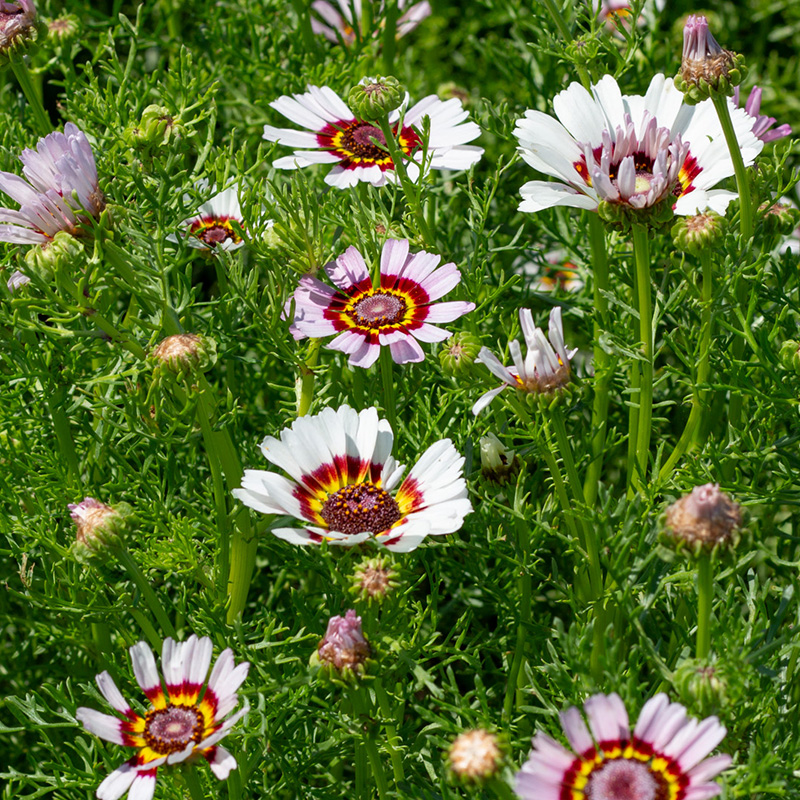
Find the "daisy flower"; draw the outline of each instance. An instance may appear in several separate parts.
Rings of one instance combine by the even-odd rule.
[[[322,35],[330,41],[335,43],[342,42],[348,46],[356,41],[356,28],[361,29],[362,9],[362,0],[338,0],[334,3],[323,0],[314,0],[310,6],[317,16],[311,16],[311,26],[314,33]],[[407,8],[409,0],[397,0],[398,11],[403,13],[397,19],[396,28],[397,38],[402,37],[414,29],[427,17],[431,15],[431,7],[428,0],[415,3]],[[375,18],[382,24],[385,13],[384,2],[374,9]],[[373,35],[379,34],[377,28]]]
[[[358,412],[345,405],[336,410],[327,407],[318,415],[299,418],[277,438],[267,436],[261,444],[262,453],[270,462],[287,473],[289,477],[262,470],[245,470],[241,488],[232,493],[246,505],[261,513],[293,516],[302,522],[300,527],[274,527],[271,533],[291,543],[301,545],[319,544],[326,539],[330,545],[353,546],[371,539],[395,552],[407,552],[416,548],[426,536],[450,534],[460,529],[465,516],[472,511],[462,470],[464,461],[448,438],[429,446],[401,484],[404,468],[391,456],[393,433],[387,421],[379,418],[375,407]]]
[[[707,757],[725,736],[726,730],[714,715],[702,721],[689,717],[683,705],[670,702],[665,694],[658,694],[645,703],[631,737],[627,710],[617,694],[597,694],[587,699],[584,706],[588,727],[577,707],[572,707],[561,714],[561,724],[573,751],[567,749],[544,733],[537,733],[533,740],[533,750],[516,776],[515,793],[523,800],[659,800],[704,800],[718,795],[722,788],[711,780],[730,765],[731,757],[727,755]]]
[[[107,671],[97,675],[96,682],[103,697],[124,719],[84,707],[77,709],[76,718],[89,731],[110,742],[137,749],[138,753],[104,779],[95,793],[98,800],[117,800],[130,790],[130,798],[149,800],[153,795],[158,767],[182,762],[197,754],[205,757],[216,777],[223,781],[237,765],[233,756],[218,743],[247,711],[247,706],[225,719],[238,703],[237,691],[247,675],[250,663],[234,664],[232,651],[228,648],[220,654],[206,683],[212,652],[211,638],[192,636],[184,642],[176,642],[170,638],[163,640],[162,667],[166,692],[163,687],[152,650],[145,642],[140,642],[129,649],[136,679],[151,704],[144,716],[133,710],[123,697]]]
[[[759,114],[761,103],[762,91],[758,86],[754,86],[750,92],[745,103],[745,112],[756,120],[752,131],[759,139],[765,143],[787,136],[791,135],[792,131],[789,124],[782,124],[773,130],[769,130],[778,122],[775,118]],[[733,105],[738,108],[740,104],[740,87],[736,86],[734,90],[732,101]]]
[[[388,345],[395,363],[419,362],[425,358],[419,342],[438,342],[449,338],[452,334],[430,323],[450,322],[475,309],[475,303],[463,301],[433,303],[459,284],[461,275],[453,262],[437,267],[441,257],[424,251],[409,254],[409,241],[388,239],[384,244],[381,256],[379,285],[374,287],[366,264],[358,249],[351,247],[324,269],[337,288],[332,288],[310,275],[304,276],[294,294],[294,320],[290,329],[296,339],[337,335],[327,347],[349,354],[349,365],[367,368],[377,360],[381,346]]]
[[[642,211],[668,199],[678,215],[691,215],[710,207],[722,215],[735,193],[711,188],[735,172],[717,115],[710,100],[688,107],[671,79],[656,74],[645,96],[623,95],[615,79],[607,74],[589,91],[576,82],[554,97],[553,105],[557,120],[539,111],[527,110],[515,129],[523,159],[534,168],[563,182],[531,181],[522,186],[520,211],[535,212],[557,205],[597,210],[600,200]],[[742,109],[731,108],[732,122],[746,166],[752,164],[764,144],[753,131],[755,120]]]
[[[338,188],[347,188],[364,181],[378,187],[395,180],[395,166],[385,147],[375,143],[385,141],[379,128],[372,122],[359,119],[336,93],[328,87],[309,86],[305,94],[281,97],[269,105],[306,131],[264,126],[263,139],[298,148],[292,155],[276,160],[272,166],[278,169],[295,169],[317,164],[335,165],[325,178],[325,182]],[[466,144],[479,136],[481,132],[477,124],[467,121],[467,114],[458,98],[443,101],[434,95],[428,95],[406,111],[400,128],[400,107],[391,112],[388,118],[396,135],[399,149],[407,156],[406,167],[410,180],[419,178],[422,155],[422,141],[416,127],[421,127],[423,118],[430,117],[430,133],[426,160],[433,169],[463,170],[475,164],[481,157],[484,149]]]
[[[24,179],[12,173],[0,172],[0,189],[20,205],[19,209],[0,208],[0,241],[24,244],[48,244],[60,230],[76,235],[79,224],[87,219],[87,213],[96,219],[105,207],[105,200],[98,187],[98,178],[93,154],[86,136],[73,123],[66,123],[64,133],[54,132],[39,140],[36,150],[25,149],[19,157],[23,165]]]
[[[571,374],[570,361],[577,352],[577,348],[570,352],[565,349],[560,307],[555,307],[550,311],[549,326],[549,342],[541,329],[534,326],[531,311],[527,309],[520,309],[519,314],[521,327],[527,347],[527,353],[524,360],[519,343],[515,340],[508,345],[515,367],[505,367],[488,348],[482,347],[477,361],[484,364],[493,374],[504,382],[499,388],[488,391],[473,406],[472,413],[477,416],[507,385],[532,394],[549,394],[564,387],[569,383]]]
[[[234,229],[232,222],[236,222],[240,228],[244,228],[244,222],[241,211],[237,186],[232,186],[214,195],[210,199],[202,204],[195,215],[184,220],[180,224],[182,236],[190,247],[205,250],[232,250],[240,248],[244,243],[241,237]],[[208,189],[208,181],[200,180],[195,187],[202,192]],[[175,235],[166,237],[171,241],[179,241]],[[211,192],[215,191],[216,187],[212,187]]]

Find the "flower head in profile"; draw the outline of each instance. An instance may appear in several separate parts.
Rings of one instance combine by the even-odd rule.
[[[554,97],[553,105],[557,120],[539,111],[527,110],[515,129],[523,159],[535,169],[562,182],[531,181],[522,186],[520,211],[535,212],[558,205],[597,210],[599,205],[637,216],[657,211],[687,215],[710,208],[722,215],[736,193],[711,188],[735,172],[714,106],[710,100],[692,107],[685,104],[672,79],[656,74],[645,96],[623,95],[614,77],[606,75],[588,91],[576,82]],[[750,166],[764,145],[753,131],[755,120],[742,109],[731,109],[731,119],[745,164]]]
[[[324,178],[327,184],[344,189],[365,181],[377,187],[396,180],[395,165],[386,148],[383,134],[373,121],[359,119],[346,103],[329,87],[308,86],[307,93],[281,97],[270,104],[274,109],[305,130],[286,129],[265,125],[263,136],[266,140],[297,148],[292,155],[278,159],[272,165],[278,169],[295,169],[318,164],[335,165]],[[481,132],[477,124],[467,121],[468,115],[457,98],[444,101],[430,94],[404,112],[401,125],[400,117],[405,101],[387,116],[395,134],[398,148],[406,158],[405,166],[410,179],[415,181],[419,178],[422,155],[422,140],[418,130],[426,116],[430,119],[430,134],[427,149],[426,166],[435,169],[466,170],[480,159],[484,149],[466,144],[479,136]]]
[[[488,348],[482,348],[479,359],[494,375],[503,381],[503,385],[484,394],[473,406],[472,413],[477,415],[502,391],[509,386],[533,395],[550,396],[562,390],[569,384],[571,376],[570,361],[577,351],[568,352],[564,344],[560,307],[554,307],[551,311],[549,321],[549,341],[541,329],[534,325],[531,310],[519,309],[520,322],[528,353],[524,358],[518,341],[514,340],[509,345],[514,367],[505,367]]]
[[[0,241],[14,243],[48,245],[60,230],[76,236],[80,223],[88,219],[87,215],[97,218],[105,207],[105,200],[98,187],[98,178],[93,154],[86,136],[73,123],[66,123],[64,133],[54,132],[39,140],[36,150],[25,149],[19,157],[23,165],[24,179],[12,173],[0,172],[0,189],[20,205],[19,209],[0,208]]]
[[[240,248],[244,243],[240,235],[234,227],[233,222],[242,230],[245,226],[240,206],[237,186],[231,186],[221,192],[214,194],[216,187],[211,187],[212,197],[200,206],[196,214],[180,222],[182,237],[190,247],[205,250],[234,250]],[[205,192],[208,188],[208,181],[202,180],[197,183],[198,191]],[[177,237],[170,235],[169,240],[177,241]]]
[[[732,95],[732,88],[740,83],[746,72],[743,58],[734,52],[722,48],[711,33],[707,18],[702,15],[690,15],[686,20],[683,33],[683,46],[681,68],[676,82],[689,104],[693,104],[714,94]]]
[[[772,130],[777,121],[775,118],[760,114],[762,91],[758,86],[754,86],[750,92],[744,106],[746,113],[755,120],[753,132],[761,141],[765,143],[791,135],[792,131],[791,126],[785,123]],[[740,104],[740,89],[738,85],[734,90],[732,104],[738,108]]]
[[[670,703],[665,694],[659,694],[646,702],[631,734],[627,710],[617,694],[596,694],[584,702],[585,721],[578,708],[572,707],[561,714],[562,727],[572,749],[569,750],[541,731],[533,739],[533,750],[516,776],[515,793],[523,800],[575,800],[586,797],[592,800],[695,800],[714,797],[720,793],[721,787],[711,780],[731,764],[729,755],[708,756],[724,738],[726,730],[714,716],[699,721],[688,716],[685,708],[677,703]]]
[[[338,0],[334,3],[327,0],[314,0],[311,5],[312,10],[311,23],[313,32],[323,36],[333,43],[341,42],[347,45],[353,44],[357,38],[356,30],[361,30],[362,12],[362,0]],[[408,0],[397,0],[397,8],[400,15],[397,19],[396,27],[397,37],[402,37],[418,26],[431,12],[430,3],[426,0],[409,5]],[[377,36],[384,23],[385,13],[384,1],[373,6],[374,19],[377,25],[372,35]]]
[[[276,439],[268,435],[261,444],[262,453],[273,464],[286,472],[289,477],[262,470],[246,470],[240,487],[232,492],[242,503],[262,513],[294,516],[302,526],[274,528],[271,533],[293,544],[312,545],[327,541],[330,545],[351,546],[373,539],[390,550],[405,552],[415,549],[427,536],[451,534],[461,528],[464,517],[472,511],[462,470],[464,461],[448,438],[432,444],[401,483],[405,469],[392,458],[393,433],[387,421],[379,418],[375,407],[358,412],[346,405],[336,410],[329,408],[314,416],[300,417]]]
[[[463,301],[435,302],[460,283],[461,274],[453,262],[438,267],[441,257],[424,251],[410,254],[408,240],[388,239],[381,253],[379,284],[374,287],[365,260],[353,246],[324,269],[337,288],[332,288],[311,275],[304,276],[294,294],[294,320],[290,329],[296,339],[336,335],[327,347],[349,354],[349,365],[367,368],[376,362],[382,346],[388,346],[396,363],[421,362],[425,357],[419,342],[440,342],[450,337],[451,333],[431,324],[451,322],[475,308],[475,303]]]
[[[137,800],[149,800],[153,795],[158,767],[180,763],[194,756],[204,756],[218,780],[224,780],[237,765],[233,756],[218,743],[247,711],[246,706],[228,717],[238,703],[237,691],[247,675],[250,663],[234,664],[233,653],[229,648],[220,653],[206,684],[212,653],[211,638],[192,636],[184,642],[176,642],[170,638],[164,640],[162,651],[163,687],[152,650],[144,641],[130,648],[134,674],[151,706],[143,716],[134,711],[123,697],[107,671],[95,677],[100,693],[122,718],[84,707],[77,709],[76,717],[87,730],[112,743],[137,749],[137,753],[108,776],[98,787],[96,795],[99,800],[117,800],[127,792]]]

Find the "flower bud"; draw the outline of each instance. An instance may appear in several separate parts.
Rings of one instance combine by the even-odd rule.
[[[800,341],[790,339],[782,343],[779,355],[780,360],[784,368],[790,371],[800,374]]]
[[[48,39],[53,41],[58,44],[62,44],[67,43],[75,39],[80,31],[80,23],[78,17],[72,14],[67,14],[49,22],[47,26],[48,32]]]
[[[202,373],[211,368],[216,360],[216,344],[214,340],[208,337],[187,333],[182,333],[169,336],[160,342],[150,355],[150,359],[156,369],[160,373],[168,372],[177,375]]]
[[[778,233],[784,235],[789,235],[794,231],[800,221],[800,211],[786,204],[778,203],[764,203],[758,208],[759,213],[763,215],[763,221],[765,228],[768,233]]]
[[[383,555],[363,561],[356,569],[351,578],[351,590],[359,599],[368,603],[381,603],[389,594],[397,589],[399,584],[397,571],[389,563],[389,559]]]
[[[448,81],[441,84],[437,88],[436,93],[439,98],[443,100],[447,100],[455,98],[459,100],[465,108],[469,106],[471,101],[471,95],[467,89],[452,81]]]
[[[746,69],[743,56],[723,49],[711,34],[706,17],[699,15],[690,15],[686,21],[683,33],[684,38],[681,70],[675,81],[676,87],[685,94],[684,101],[692,106],[714,94],[732,96],[734,87],[741,83],[746,74]]]
[[[448,767],[453,778],[467,784],[481,783],[496,775],[502,765],[503,753],[497,735],[483,729],[474,729],[458,735],[452,743],[448,752]]]
[[[46,244],[29,248],[25,255],[25,262],[30,271],[37,274],[44,281],[48,282],[55,276],[59,274],[72,275],[77,271],[77,267],[83,262],[85,255],[84,247],[80,240],[66,231],[58,231],[50,242]]]
[[[465,332],[457,332],[443,343],[438,355],[442,369],[447,374],[453,376],[463,374],[473,364],[481,349],[480,339],[471,333]]]
[[[720,491],[718,484],[709,483],[694,488],[690,494],[684,496],[667,508],[665,522],[667,534],[676,542],[687,546],[695,551],[710,551],[719,545],[736,544],[733,540],[742,521],[740,507],[726,494]]]
[[[398,108],[404,100],[406,93],[405,87],[394,77],[379,77],[377,78],[365,78],[356,86],[351,89],[348,95],[348,104],[358,119],[370,121],[378,119],[387,115]]]
[[[24,286],[30,283],[30,278],[18,270],[13,272],[7,281],[7,287],[9,292],[12,293]]]
[[[684,702],[699,709],[704,715],[718,711],[726,705],[728,682],[719,667],[706,661],[695,659],[684,659],[678,666],[674,674],[674,684]]]
[[[85,562],[91,557],[98,554],[107,547],[120,545],[129,528],[132,510],[128,504],[122,503],[112,507],[87,496],[81,503],[68,505],[72,519],[76,524],[77,530],[72,552],[77,561]]]
[[[4,66],[12,57],[19,57],[25,53],[33,53],[38,36],[44,32],[44,25],[38,17],[33,0],[15,0],[11,2],[0,2],[0,67]]]
[[[371,649],[362,632],[362,621],[352,609],[347,611],[344,617],[334,616],[329,621],[326,633],[310,661],[311,667],[322,667],[330,678],[352,681],[363,675],[366,671]]]
[[[709,211],[689,217],[681,217],[673,226],[671,232],[675,247],[679,250],[696,255],[705,250],[714,249],[719,243],[725,231],[725,218],[712,211]]]
[[[181,138],[186,132],[178,117],[173,117],[170,111],[166,107],[153,104],[145,108],[138,124],[130,123],[124,131],[123,136],[127,144],[132,147],[155,150],[168,145],[171,140]]]
[[[572,41],[567,45],[566,50],[568,56],[575,64],[582,65],[587,65],[595,63],[599,49],[599,41],[595,38],[591,39],[579,38]]]
[[[480,453],[481,473],[486,480],[494,483],[503,484],[511,480],[518,474],[520,466],[519,459],[513,451],[507,450],[499,439],[491,432],[481,438],[479,443]]]

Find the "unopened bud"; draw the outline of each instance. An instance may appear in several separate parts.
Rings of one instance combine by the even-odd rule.
[[[348,95],[348,104],[358,119],[370,121],[375,120],[387,115],[398,108],[405,98],[406,90],[395,77],[365,78],[356,86],[351,89]]]
[[[453,376],[463,374],[475,361],[481,349],[481,340],[471,333],[461,331],[455,334],[443,343],[438,355],[443,372]]]
[[[586,65],[595,63],[599,49],[599,41],[596,39],[585,39],[579,38],[570,42],[566,47],[566,51],[570,59],[575,63],[579,65]]]
[[[350,681],[357,679],[365,673],[372,649],[362,634],[362,621],[352,609],[347,611],[344,617],[334,616],[329,621],[326,633],[310,661],[310,666],[322,668],[329,678]]]
[[[696,255],[706,250],[710,250],[716,247],[720,241],[725,231],[725,218],[712,211],[708,211],[694,216],[680,218],[673,226],[671,232],[675,247],[679,250]]]
[[[496,775],[502,765],[503,753],[497,735],[483,729],[475,729],[463,733],[456,737],[448,751],[448,767],[453,778],[467,784],[480,784]]]
[[[156,369],[160,372],[166,371],[178,375],[202,373],[211,368],[216,361],[216,343],[212,338],[189,333],[182,333],[169,336],[160,342],[150,355],[150,359]]]
[[[719,667],[707,661],[701,661],[697,659],[685,659],[678,665],[674,675],[674,683],[683,701],[700,711],[704,715],[717,712],[726,705],[727,686],[728,682]]]
[[[800,342],[791,339],[783,342],[779,355],[780,360],[784,368],[790,371],[800,374]]]
[[[153,104],[145,108],[138,123],[130,123],[123,133],[124,138],[128,145],[134,147],[153,150],[168,145],[172,140],[181,138],[186,132],[178,117],[174,117],[166,107]]]
[[[25,262],[30,271],[37,274],[44,281],[49,282],[55,276],[61,274],[70,275],[75,274],[85,257],[84,247],[80,240],[66,231],[58,231],[51,241],[43,245],[29,248],[25,255]]]
[[[693,105],[715,94],[731,96],[736,85],[742,81],[746,74],[746,69],[743,56],[722,48],[710,32],[707,19],[701,15],[690,15],[687,19],[683,33],[684,37],[681,70],[675,81],[676,87],[684,93],[684,99],[687,104]]]
[[[60,44],[74,40],[80,31],[80,23],[78,17],[72,14],[67,14],[49,22],[47,26],[48,32],[48,39]]]
[[[11,2],[5,1],[0,3],[0,67],[6,65],[11,58],[20,58],[24,53],[33,53],[38,36],[44,31],[44,25],[38,17],[33,0],[15,0]]]
[[[100,553],[106,548],[121,544],[129,527],[132,510],[128,504],[120,503],[113,507],[100,502],[93,498],[87,497],[78,504],[69,504],[68,508],[77,528],[75,541],[73,545],[72,552],[77,561],[85,562],[91,557]]]
[[[717,546],[732,544],[742,520],[740,507],[726,494],[720,491],[718,484],[709,483],[697,487],[667,508],[665,521],[666,532],[676,543],[685,545],[695,551],[710,551]]]
[[[484,478],[494,483],[503,484],[514,478],[519,471],[519,459],[513,451],[506,449],[500,440],[491,432],[481,438],[479,443],[480,453],[481,472]]]
[[[387,557],[380,556],[365,560],[355,570],[351,580],[351,590],[359,599],[368,603],[380,603],[392,592],[396,590],[399,585],[397,571],[391,566]]]
[[[758,209],[760,214],[763,214],[763,222],[767,232],[788,235],[794,231],[800,221],[800,211],[788,205],[779,203],[764,203]]]

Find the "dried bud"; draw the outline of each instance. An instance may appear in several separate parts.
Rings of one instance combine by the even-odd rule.
[[[132,510],[129,505],[122,503],[112,507],[87,496],[81,503],[68,505],[72,518],[76,524],[77,530],[72,552],[77,561],[85,562],[92,556],[98,554],[107,547],[118,545],[122,542],[129,527]]]
[[[82,263],[85,257],[84,247],[80,240],[66,231],[58,231],[50,242],[43,245],[29,248],[25,255],[25,261],[29,271],[37,274],[44,281],[49,282],[58,274],[73,275]]]
[[[726,677],[718,666],[708,662],[695,659],[685,659],[678,665],[674,675],[674,684],[684,702],[696,708],[704,714],[715,713],[726,705],[728,682]]]
[[[443,343],[438,355],[442,369],[446,374],[455,376],[462,374],[473,364],[481,349],[481,342],[479,338],[469,332],[458,332]]]
[[[506,449],[502,443],[492,432],[480,439],[480,451],[481,473],[486,480],[502,485],[512,479],[518,474],[520,465],[519,460],[514,452]]]
[[[74,40],[80,31],[80,23],[78,17],[72,14],[67,14],[49,22],[47,26],[48,32],[48,39],[60,44]]]
[[[680,218],[673,226],[671,232],[675,247],[679,250],[696,255],[705,250],[714,249],[719,243],[725,231],[725,218],[712,211],[708,211],[694,216]]]
[[[172,140],[181,138],[187,132],[178,117],[174,117],[166,107],[153,104],[145,108],[138,123],[130,123],[122,135],[129,146],[143,149],[156,150],[169,144]]]
[[[706,17],[699,15],[690,15],[687,19],[683,33],[684,40],[681,70],[675,81],[677,88],[684,93],[684,99],[687,104],[693,105],[715,94],[731,96],[734,88],[745,78],[746,68],[742,56],[722,48],[710,32]]]
[[[358,118],[362,120],[376,120],[399,108],[405,97],[406,90],[395,77],[379,77],[377,78],[365,78],[356,86],[351,89],[348,95],[348,104]]]
[[[7,287],[9,292],[12,293],[24,286],[30,283],[30,278],[18,270],[13,272],[7,281]]]
[[[483,729],[475,729],[463,733],[456,737],[448,750],[448,764],[451,775],[456,779],[467,784],[481,783],[496,775],[501,766],[503,759],[503,753],[496,735]]]
[[[789,235],[794,231],[800,221],[800,211],[788,205],[779,203],[764,203],[758,209],[760,214],[763,214],[763,223],[768,233],[778,233],[784,235]]]
[[[397,589],[399,585],[397,571],[389,565],[389,560],[385,555],[365,560],[357,567],[351,579],[351,591],[361,600],[370,603],[381,603],[387,595]]]
[[[667,534],[674,540],[687,546],[696,551],[710,551],[717,546],[731,543],[741,523],[741,511],[739,506],[727,495],[719,490],[719,484],[708,483],[694,488],[690,494],[684,496],[667,508],[665,521]]]
[[[779,357],[784,368],[790,371],[800,374],[800,342],[791,339],[785,341],[781,347]]]
[[[362,633],[362,621],[352,609],[347,611],[344,617],[334,616],[329,621],[326,633],[311,659],[311,666],[318,666],[324,668],[330,677],[347,681],[356,679],[365,673],[371,653],[371,648]]]
[[[15,0],[11,2],[0,0],[0,66],[4,65],[13,57],[32,52],[36,41],[44,28],[43,24],[39,19],[34,5],[33,0]]]
[[[204,372],[213,366],[216,360],[216,342],[211,338],[194,334],[184,333],[169,336],[160,342],[150,355],[150,359],[157,371],[161,373],[168,372],[175,374],[194,374]]]

